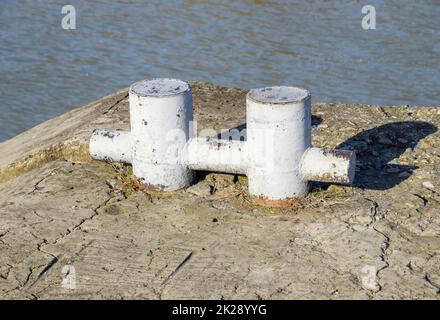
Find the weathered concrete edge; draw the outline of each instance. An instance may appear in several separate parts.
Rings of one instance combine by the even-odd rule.
[[[29,141],[33,146],[31,149],[12,160],[1,163],[4,156],[0,157],[0,183],[6,182],[22,175],[32,170],[39,168],[50,161],[61,160],[76,162],[87,162],[91,160],[88,150],[88,141],[87,136],[75,132],[82,126],[81,122],[76,122],[74,126],[67,127],[63,131],[64,135],[55,136],[47,141],[39,141],[35,144]],[[66,120],[73,116],[77,117],[79,121],[86,119],[94,114],[98,117],[102,114],[105,114],[119,103],[122,99],[117,99],[116,103],[108,103],[121,96],[127,97],[128,89],[127,87],[112,94],[105,96],[86,105],[72,110],[52,119],[44,122],[10,139],[0,143],[0,154],[5,154],[16,149],[21,149],[23,144],[21,140],[25,140],[44,135],[45,128],[50,127],[56,127],[63,124]]]

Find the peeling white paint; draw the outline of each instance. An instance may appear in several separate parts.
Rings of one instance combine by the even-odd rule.
[[[133,174],[139,179],[141,183],[167,191],[173,191],[187,186],[192,182],[193,173],[180,160],[183,149],[189,138],[190,123],[193,119],[192,108],[192,93],[190,85],[184,81],[173,79],[154,79],[146,81],[141,81],[132,85],[129,92],[129,100],[132,143],[132,154]]]
[[[209,138],[193,138],[188,141],[185,151],[185,157],[184,161],[190,169],[240,174],[246,174],[248,166],[246,144],[244,141],[232,141]]]
[[[355,171],[355,155],[352,151],[314,148],[311,144],[311,98],[308,90],[292,87],[273,87],[251,90],[247,96],[247,141],[227,140],[199,137],[190,139],[191,123],[193,119],[191,88],[188,83],[174,79],[155,79],[134,83],[130,89],[130,112],[131,132],[95,130],[90,140],[90,153],[94,159],[132,163],[134,175],[145,185],[168,191],[176,190],[188,186],[192,181],[194,170],[214,171],[248,175],[250,195],[270,200],[283,200],[306,196],[309,189],[309,180],[323,181],[349,184],[353,182]]]
[[[89,146],[90,153],[93,159],[106,161],[109,162],[115,162],[132,163],[132,151],[131,149],[132,141],[130,132],[110,130],[95,129],[92,134]]]
[[[302,179],[299,166],[303,154],[311,145],[311,110],[310,95],[307,90],[293,87],[267,87],[269,88],[255,89],[250,91],[247,96],[247,137],[250,163],[248,172],[249,188],[249,194],[271,200],[279,200],[306,196],[309,188],[308,182]]]
[[[301,173],[304,180],[327,182],[337,182],[346,184],[350,184],[353,182],[355,174],[355,163],[356,159],[354,154],[352,151],[342,150],[337,150],[318,148],[310,148],[305,152],[301,162]]]

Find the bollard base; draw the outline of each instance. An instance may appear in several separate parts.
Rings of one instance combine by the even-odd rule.
[[[132,179],[132,185],[136,188],[146,193],[163,193],[168,192],[170,191],[164,191],[165,187],[160,185],[154,185],[141,183],[141,182],[135,179]]]
[[[265,198],[261,196],[258,197],[254,196],[252,198],[255,204],[265,207],[286,208],[290,207],[291,208],[298,209],[302,207],[302,205],[299,198],[296,197],[276,200]]]

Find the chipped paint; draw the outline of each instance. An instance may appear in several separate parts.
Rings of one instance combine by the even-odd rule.
[[[356,158],[354,152],[347,150],[339,150],[316,148],[310,148],[305,152],[301,162],[301,172],[303,179],[311,181],[332,182],[350,184],[353,182],[355,174],[355,166]]]
[[[173,191],[191,185],[194,170],[221,172],[248,175],[249,192],[257,204],[275,207],[295,205],[297,199],[307,196],[310,180],[351,184],[353,180],[355,171],[355,155],[352,151],[314,148],[311,144],[311,96],[307,90],[293,87],[273,87],[251,90],[247,96],[247,141],[227,140],[197,137],[189,139],[190,124],[193,115],[191,87],[183,81],[172,79],[156,79],[137,83],[131,87],[129,100],[131,132],[95,130],[90,141],[90,152],[93,158],[106,161],[118,161],[132,163],[133,173],[142,189],[158,191]]]
[[[185,156],[183,160],[190,169],[239,174],[247,174],[247,156],[246,143],[243,141],[230,141],[214,139],[200,138],[191,138],[188,142],[185,149]]]
[[[131,154],[132,141],[130,132],[110,130],[95,129],[92,134],[89,145],[90,153],[93,159],[109,162],[115,162],[132,163],[132,152]]]

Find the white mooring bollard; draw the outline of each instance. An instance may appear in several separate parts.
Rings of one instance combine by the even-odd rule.
[[[315,148],[311,146],[311,98],[308,90],[292,87],[271,87],[251,90],[247,96],[247,141],[233,141],[210,138],[190,138],[192,118],[192,93],[189,83],[174,79],[155,79],[147,81],[140,81],[131,86],[129,96],[131,132],[101,130],[94,130],[90,142],[90,151],[92,158],[99,160],[132,163],[133,173],[145,187],[156,190],[171,191],[191,185],[194,170],[212,171],[248,175],[249,191],[258,204],[270,206],[284,206],[299,198],[307,195],[309,188],[309,181],[320,181],[351,184],[355,173],[355,154],[351,151]]]

